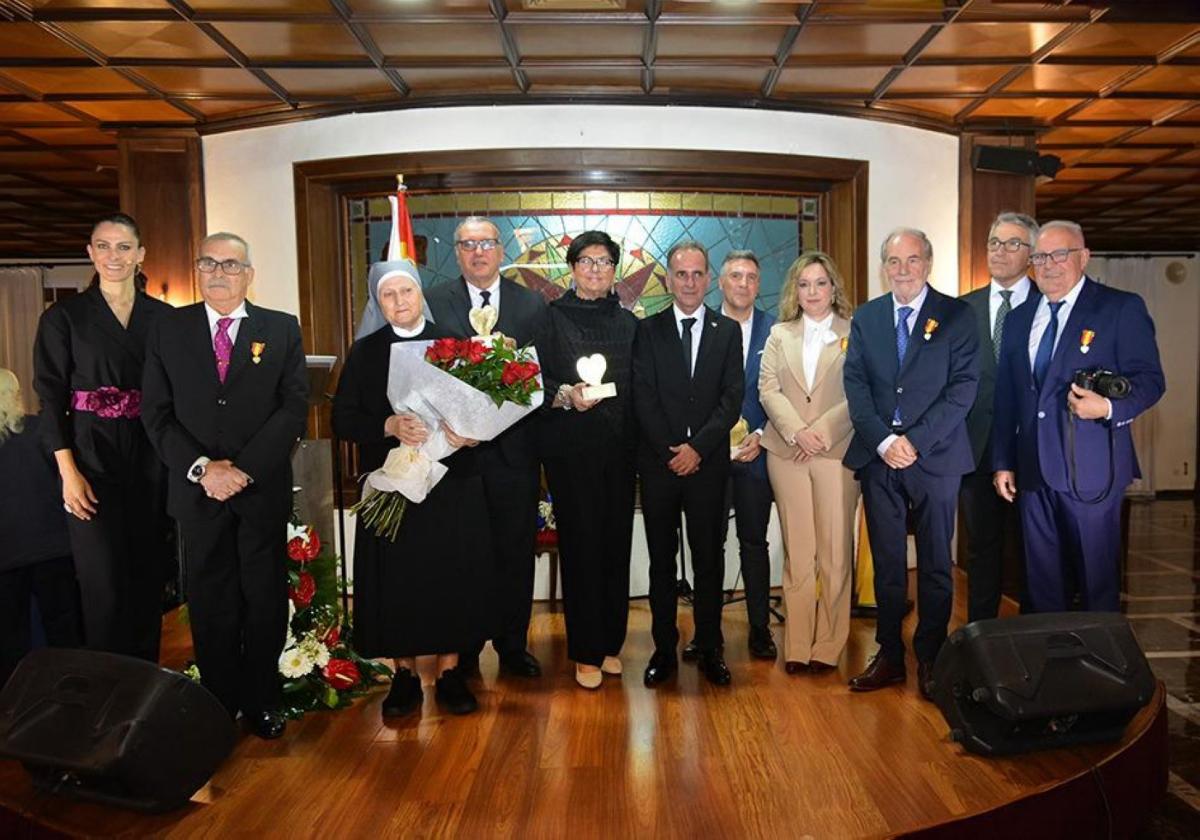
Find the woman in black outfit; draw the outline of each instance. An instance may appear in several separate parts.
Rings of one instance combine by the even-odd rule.
[[[54,305],[40,319],[34,350],[34,388],[41,401],[41,431],[45,447],[54,454],[62,484],[62,496],[82,602],[85,644],[90,648],[135,656],[157,663],[167,556],[164,472],[139,419],[146,337],[153,321],[171,307],[145,294],[145,278],[139,270],[145,254],[135,220],[118,212],[95,224],[87,250],[97,272],[88,290]]]
[[[622,668],[618,657],[625,638],[628,613],[630,552],[632,537],[635,474],[633,456],[636,437],[632,404],[632,348],[637,319],[622,307],[613,288],[621,249],[605,232],[588,230],[575,238],[568,248],[567,261],[573,273],[574,287],[551,304],[537,346],[548,401],[542,413],[540,437],[544,465],[558,530],[569,657],[576,662],[576,681],[587,689],[599,688],[603,673],[620,675]],[[584,398],[578,359],[600,353],[607,361],[603,381],[616,384],[616,396],[594,401]]]
[[[353,641],[358,652],[367,658],[393,657],[395,672],[392,687],[381,708],[384,718],[407,714],[422,705],[422,685],[416,673],[416,656],[436,655],[436,699],[449,712],[460,715],[474,711],[478,705],[457,668],[457,652],[478,644],[488,633],[488,597],[491,587],[491,543],[482,480],[475,466],[474,440],[461,438],[443,426],[448,441],[461,448],[442,462],[449,470],[421,504],[408,503],[396,540],[380,537],[359,520],[355,531]],[[390,450],[401,444],[420,446],[431,432],[417,415],[395,412],[386,395],[391,347],[397,342],[430,340],[447,336],[433,322],[425,305],[417,269],[410,261],[399,260],[373,264],[367,282],[372,299],[340,376],[333,407],[333,426],[339,438],[358,443],[360,473],[365,474],[382,466]]]
[[[10,371],[0,368],[0,547],[0,671],[0,686],[4,685],[18,662],[31,648],[31,606],[35,598],[46,643],[58,647],[78,647],[82,642],[78,593],[66,530],[66,515],[62,508],[54,467],[39,440],[37,416],[24,414],[17,377]]]

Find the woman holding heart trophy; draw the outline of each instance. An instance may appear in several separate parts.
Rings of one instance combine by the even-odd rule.
[[[565,257],[573,275],[573,288],[551,303],[536,343],[547,402],[541,414],[540,449],[557,522],[569,657],[576,663],[576,681],[586,689],[599,688],[604,674],[621,674],[620,652],[626,633],[635,480],[634,451],[636,436],[632,405],[632,346],[638,319],[622,307],[614,288],[621,248],[603,231],[587,231],[573,238]]]

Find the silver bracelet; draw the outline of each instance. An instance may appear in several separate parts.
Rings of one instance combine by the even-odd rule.
[[[555,396],[554,401],[561,409],[568,411],[573,410],[573,405],[570,398],[570,392],[573,390],[571,385],[565,383],[561,384]]]

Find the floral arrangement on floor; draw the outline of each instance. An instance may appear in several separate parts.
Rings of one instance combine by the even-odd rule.
[[[376,684],[390,679],[391,671],[386,666],[360,657],[349,644],[349,625],[340,610],[336,555],[325,550],[317,532],[312,526],[288,524],[289,625],[284,650],[279,659],[279,672],[283,679],[284,713],[295,719],[309,711],[342,708]]]
[[[391,449],[383,466],[367,475],[361,500],[350,509],[377,535],[395,541],[408,502],[420,503],[447,471],[440,461],[455,450],[440,429],[443,423],[463,437],[489,441],[542,404],[542,385],[534,348],[518,348],[513,338],[491,333],[463,339],[443,338],[409,347],[402,343],[393,344],[389,370],[389,399],[393,405],[410,406],[430,430],[429,439],[418,448],[403,444]],[[494,325],[496,317],[493,307],[471,310],[471,323],[484,334]]]
[[[548,491],[543,489],[543,497],[538,503],[536,543],[536,549],[540,552],[558,548],[558,536],[552,500]]]

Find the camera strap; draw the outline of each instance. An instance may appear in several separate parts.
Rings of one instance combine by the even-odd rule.
[[[1075,428],[1080,419],[1068,410],[1067,431],[1068,466],[1070,482],[1072,491],[1077,500],[1085,504],[1097,504],[1107,499],[1111,493],[1115,482],[1115,451],[1116,447],[1114,430],[1111,425],[1107,429],[1109,445],[1108,482],[1101,494],[1092,498],[1084,498],[1077,485],[1076,449]]]

